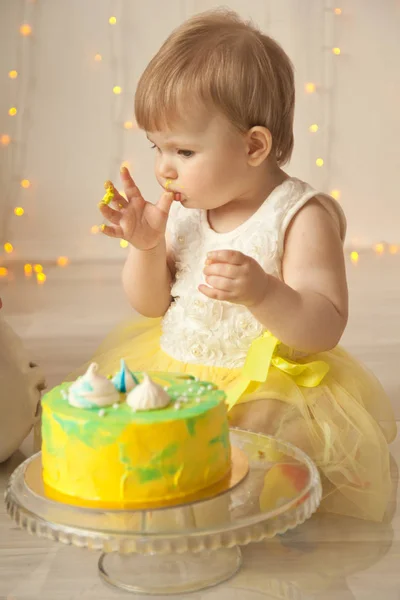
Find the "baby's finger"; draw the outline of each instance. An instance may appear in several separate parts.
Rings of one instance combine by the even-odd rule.
[[[128,202],[135,198],[140,198],[144,203],[141,193],[139,189],[136,185],[129,172],[129,170],[125,167],[121,167],[120,174],[121,178],[128,201]]]
[[[228,292],[232,292],[236,289],[235,280],[223,277],[217,276],[207,276],[205,279],[207,284],[213,288],[221,291]]]
[[[116,225],[119,225],[122,215],[121,211],[115,210],[108,205],[101,202],[98,204],[101,213],[107,220]]]
[[[227,278],[232,280],[237,279],[240,275],[240,267],[231,264],[215,262],[210,264],[206,262],[206,265],[203,271],[206,276],[219,276]]]
[[[111,203],[111,204],[114,208],[119,209],[126,208],[129,204],[126,198],[115,188],[114,189],[114,198]]]
[[[207,285],[202,284],[198,286],[198,290],[203,294],[209,298],[216,300],[232,302],[234,299],[235,295],[231,292],[220,290],[212,287],[208,287]]]
[[[102,199],[102,203],[107,205],[111,205],[115,208],[122,208],[126,207],[128,203],[126,199],[122,195],[115,187],[111,180],[107,180],[104,185],[106,192]]]
[[[114,197],[115,193],[115,189],[113,183],[109,180],[108,180],[104,183],[104,187],[106,191],[101,201],[103,204],[107,204],[107,205],[111,203]]]
[[[210,264],[213,262],[218,262],[229,263],[235,265],[242,265],[248,258],[247,256],[240,252],[232,250],[218,250],[216,251],[212,251],[207,254],[207,259],[206,264]]]
[[[161,210],[164,214],[168,215],[172,204],[174,200],[174,194],[175,193],[166,191],[161,196],[156,205],[159,210]]]
[[[105,235],[109,237],[118,238],[123,238],[123,233],[122,228],[116,225],[111,225],[102,224],[100,228],[101,232]]]

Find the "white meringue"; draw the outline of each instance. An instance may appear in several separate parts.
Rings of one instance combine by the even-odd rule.
[[[70,405],[79,408],[89,408],[110,406],[113,404],[119,402],[119,394],[112,382],[102,375],[98,374],[98,364],[92,363],[85,374],[74,382],[69,388],[68,401]]]
[[[143,411],[159,409],[163,408],[169,405],[171,401],[170,397],[163,387],[153,382],[147,374],[144,374],[142,383],[133,388],[127,397],[127,403],[134,411]]]

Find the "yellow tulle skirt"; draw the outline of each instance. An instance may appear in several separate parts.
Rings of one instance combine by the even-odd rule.
[[[104,374],[117,372],[122,357],[133,371],[165,371],[173,373],[186,373],[207,381],[213,382],[226,392],[231,401],[230,416],[231,425],[276,436],[301,448],[312,458],[319,468],[323,485],[323,499],[319,510],[376,521],[383,520],[392,495],[392,485],[390,473],[390,455],[388,445],[396,436],[396,425],[389,399],[377,379],[359,362],[340,347],[313,356],[289,362],[279,356],[279,347],[264,382],[254,381],[243,385],[243,374],[241,370],[212,367],[177,361],[160,349],[161,320],[144,318],[120,325],[106,338],[92,359],[98,363]],[[318,380],[313,375],[314,366],[317,371],[325,368]],[[88,366],[84,364],[79,374]]]

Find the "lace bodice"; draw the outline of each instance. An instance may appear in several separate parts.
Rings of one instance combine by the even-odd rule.
[[[209,227],[206,211],[199,209],[187,209],[178,203],[173,204],[168,223],[168,233],[174,260],[176,264],[176,277],[171,290],[173,301],[163,319],[161,347],[169,356],[186,363],[194,363],[218,367],[235,368],[242,367],[252,341],[265,330],[245,306],[209,299],[198,291],[198,285],[204,282],[203,270],[208,252],[212,250],[231,249],[239,251],[255,259],[267,273],[280,277],[285,233],[290,221],[306,202],[317,195],[319,199],[339,222],[343,240],[345,233],[345,219],[340,207],[331,197],[319,194],[307,184],[295,178],[289,178],[273,190],[269,197],[251,217],[234,230],[226,233],[217,233]]]

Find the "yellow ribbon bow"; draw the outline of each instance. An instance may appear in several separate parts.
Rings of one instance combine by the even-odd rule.
[[[227,390],[227,397],[229,409],[244,395],[252,382],[266,383],[271,364],[278,369],[293,378],[294,382],[299,386],[311,388],[319,385],[329,370],[329,365],[325,362],[321,360],[304,363],[297,362],[275,355],[276,351],[280,341],[267,330],[251,344],[242,372],[238,380],[231,388]]]

